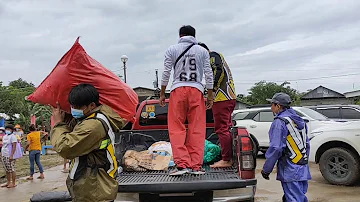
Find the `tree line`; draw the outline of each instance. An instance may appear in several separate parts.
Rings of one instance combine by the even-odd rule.
[[[50,127],[51,111],[49,107],[38,104],[34,104],[24,98],[34,92],[36,88],[34,84],[20,78],[10,82],[8,86],[6,86],[0,81],[0,113],[4,113],[10,118],[6,123],[16,124],[20,124],[25,131],[27,131],[31,121],[31,116],[34,115],[37,117],[36,123],[38,127],[44,125],[48,130]]]
[[[299,92],[295,89],[290,87],[290,83],[289,82],[285,82],[281,84],[279,84],[272,82],[261,81],[259,82],[254,84],[248,91],[249,94],[245,96],[244,94],[238,94],[237,96],[237,100],[245,103],[250,105],[254,105],[269,104],[266,100],[266,99],[271,98],[276,93],[283,92],[288,94],[292,99],[293,105],[300,105],[301,100],[299,99],[306,93],[301,93]],[[312,90],[308,90],[308,92],[310,91]]]

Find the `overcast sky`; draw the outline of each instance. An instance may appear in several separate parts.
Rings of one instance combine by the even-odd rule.
[[[233,73],[237,93],[246,93],[253,83],[263,80],[281,82],[289,79],[293,88],[303,91],[322,85],[342,93],[360,88],[360,25],[360,1],[356,0],[290,1],[286,0],[226,1],[228,4],[210,0],[183,1],[179,0],[36,0],[0,0],[0,78],[5,84],[20,77],[37,85],[50,73],[54,66],[72,45],[77,37],[81,36],[80,42],[89,54],[105,66],[118,74],[122,74],[120,58],[124,53],[129,56],[127,80],[131,86],[153,87],[154,74],[156,67],[162,74],[164,53],[167,48],[178,41],[178,30],[181,25],[189,24],[197,28],[197,39],[207,44],[210,49],[223,53]],[[358,73],[357,75],[319,79],[319,77],[337,76]]]

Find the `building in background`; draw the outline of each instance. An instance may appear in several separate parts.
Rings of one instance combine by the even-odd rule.
[[[352,100],[347,98],[344,94],[335,91],[330,89],[323,86],[320,86],[310,91],[301,97],[301,105],[305,106],[308,105],[322,105],[341,104],[353,104]]]
[[[355,90],[357,91],[352,91],[344,93],[345,97],[350,100],[353,104],[359,104],[360,102],[360,90]]]
[[[235,110],[241,109],[245,109],[251,106],[251,105],[248,104],[240,101],[238,99],[236,102]]]

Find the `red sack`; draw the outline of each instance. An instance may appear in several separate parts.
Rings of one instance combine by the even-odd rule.
[[[136,113],[136,108],[138,104],[138,97],[135,91],[125,83],[116,75],[87,54],[83,47],[79,44],[79,37],[72,47],[60,60],[52,71],[47,77],[27,99],[35,103],[56,106],[56,102],[59,102],[61,109],[69,113],[71,112],[68,100],[68,96],[72,88],[77,85],[83,83],[93,84],[98,90],[100,95],[100,103],[108,105],[116,111],[121,117],[131,121]]]

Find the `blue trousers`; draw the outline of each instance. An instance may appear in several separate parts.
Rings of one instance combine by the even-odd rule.
[[[33,150],[29,152],[30,168],[30,176],[33,176],[35,167],[34,163],[35,161],[39,169],[40,174],[41,173],[45,172],[43,170],[43,168],[41,164],[40,159],[41,153],[40,155],[40,150]]]
[[[295,181],[293,182],[281,182],[282,184],[283,189],[284,193],[283,201],[288,202],[308,202],[308,200],[305,194],[307,193],[308,187],[308,181]]]

